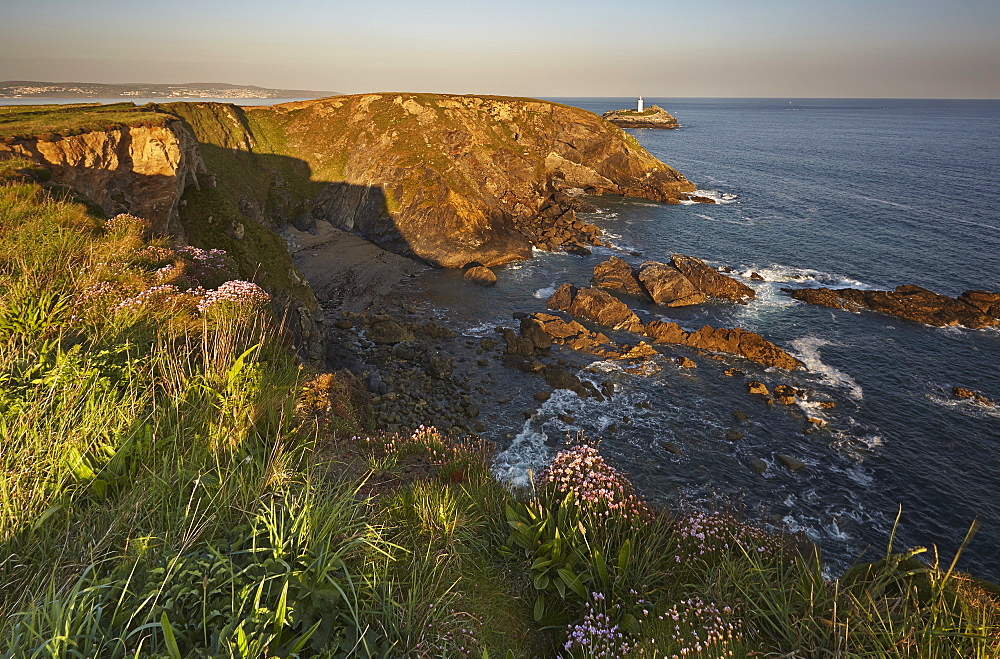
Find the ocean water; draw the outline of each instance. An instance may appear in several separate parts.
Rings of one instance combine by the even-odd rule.
[[[1000,331],[927,327],[873,313],[855,314],[796,302],[781,287],[841,286],[884,288],[913,283],[953,296],[969,288],[1000,290],[1000,101],[717,99],[645,99],[675,114],[680,130],[632,130],[647,149],[722,203],[711,205],[669,205],[611,197],[592,199],[600,211],[588,218],[612,236],[615,248],[597,248],[590,257],[537,253],[533,260],[498,269],[499,283],[491,289],[466,286],[457,272],[429,271],[414,282],[434,306],[472,335],[492,336],[494,325],[514,326],[512,311],[543,311],[546,297],[563,281],[588,286],[593,265],[615,254],[636,264],[647,258],[666,261],[676,251],[733,268],[758,294],[748,306],[714,303],[672,311],[634,303],[645,320],[660,317],[688,326],[738,326],[760,333],[800,358],[808,368],[788,375],[734,358],[719,362],[677,349],[664,349],[661,372],[648,377],[629,375],[610,363],[593,363],[583,377],[615,381],[619,393],[604,404],[559,391],[522,425],[519,408],[496,410],[488,426],[501,448],[496,472],[522,481],[558,448],[559,442],[582,432],[631,477],[645,496],[657,501],[726,502],[744,507],[747,513],[804,532],[821,546],[832,574],[843,569],[864,553],[883,553],[897,512],[902,509],[897,546],[937,546],[947,562],[976,518],[982,525],[959,565],[984,578],[1000,580],[1000,410],[952,399],[950,387],[961,384],[1000,401]],[[810,405],[767,407],[744,392],[747,378],[805,388],[837,403],[835,410]],[[635,99],[552,99],[599,113],[632,105]],[[775,460],[781,452],[805,462],[806,470],[791,474]],[[699,368],[681,370],[666,357],[691,355]],[[807,416],[825,419],[825,429],[804,435]],[[746,463],[756,456],[769,463],[764,475],[755,474]],[[721,372],[730,365],[744,370],[747,377],[726,377]],[[725,433],[735,427],[745,438],[726,442]],[[664,449],[664,441],[681,446],[680,457]],[[743,410],[750,420],[738,423],[731,412]]]

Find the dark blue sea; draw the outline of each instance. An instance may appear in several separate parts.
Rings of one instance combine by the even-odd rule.
[[[833,575],[863,555],[884,552],[897,512],[902,509],[896,547],[937,546],[947,564],[975,519],[982,525],[958,565],[981,577],[1000,581],[1000,410],[954,399],[950,389],[958,384],[1000,401],[1000,331],[927,327],[873,313],[858,314],[798,303],[780,289],[814,286],[887,288],[914,283],[951,296],[968,289],[1000,290],[1000,101],[761,99],[645,99],[666,108],[680,120],[680,130],[632,130],[646,148],[720,202],[714,205],[662,205],[636,199],[593,198],[600,212],[586,218],[610,234],[616,248],[599,248],[589,257],[537,253],[533,260],[499,269],[499,285],[471,293],[457,272],[430,271],[418,280],[432,303],[473,335],[492,336],[495,324],[513,326],[512,311],[541,311],[549,294],[563,281],[588,286],[593,266],[613,254],[637,264],[645,259],[668,260],[672,252],[696,256],[717,267],[728,266],[758,293],[748,306],[717,303],[682,309],[642,308],[644,320],[662,317],[693,329],[705,324],[750,329],[779,344],[806,364],[808,369],[790,374],[762,368],[735,358],[720,362],[689,353],[699,367],[684,370],[663,358],[661,372],[649,377],[629,375],[610,363],[593,363],[581,376],[616,382],[619,393],[603,404],[560,390],[529,421],[501,410],[489,426],[501,447],[496,471],[517,481],[545,461],[568,435],[600,439],[603,452],[652,500],[742,506],[746,513],[806,534],[821,546]],[[767,407],[745,393],[747,378],[805,388],[836,402],[836,409],[820,409],[812,403]],[[634,99],[578,98],[555,100],[599,113],[632,106]],[[775,460],[781,452],[805,462],[806,470],[792,474]],[[806,416],[823,418],[826,429],[805,435]],[[769,464],[762,476],[747,466],[757,456]],[[732,365],[745,371],[747,377],[727,377],[721,372]],[[725,441],[727,430],[743,431],[744,439]],[[680,457],[663,448],[664,441],[681,446]],[[750,421],[737,422],[731,412],[744,410]],[[664,351],[665,357],[687,354],[680,349]]]

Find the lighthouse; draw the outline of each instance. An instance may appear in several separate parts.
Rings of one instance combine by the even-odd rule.
[[[641,96],[638,98],[637,107],[637,112],[641,114],[644,110],[643,99]]]

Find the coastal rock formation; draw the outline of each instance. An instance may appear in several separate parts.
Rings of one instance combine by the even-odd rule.
[[[764,365],[787,369],[793,369],[800,366],[800,362],[772,343],[757,334],[740,329],[714,328],[707,324],[695,332],[687,332],[675,323],[655,321],[643,325],[636,314],[622,302],[608,293],[597,288],[578,288],[566,283],[559,287],[547,302],[548,308],[564,312],[611,328],[630,331],[648,336],[656,343],[681,345],[711,352],[733,354]]]
[[[651,105],[642,112],[626,109],[606,112],[602,118],[622,128],[650,128],[673,129],[680,127],[678,121],[664,109],[656,105]]]
[[[713,352],[737,355],[760,364],[785,369],[793,369],[802,365],[801,363],[774,344],[757,334],[738,328],[716,328],[706,325],[693,332],[687,332],[675,323],[652,321],[645,325],[644,333],[658,343],[670,343]]]
[[[547,303],[547,308],[566,312],[578,317],[615,329],[639,332],[643,326],[638,316],[619,300],[601,289],[591,288],[577,288],[569,284],[563,284],[550,298]]]
[[[178,212],[181,197],[186,187],[198,185],[197,175],[206,172],[196,141],[177,119],[162,126],[126,126],[68,136],[50,135],[31,138],[0,141],[0,158],[21,157],[29,159],[50,170],[52,181],[68,186],[98,204],[108,216],[126,212],[150,221],[154,232],[163,235],[175,235],[182,243],[184,239]]]
[[[755,291],[741,282],[717,271],[695,257],[673,254],[669,264],[652,261],[643,262],[637,271],[622,259],[614,257],[595,266],[591,284],[597,287],[637,295],[647,296],[658,304],[670,307],[684,306],[703,303],[709,297],[744,303],[755,297]]]
[[[654,302],[661,305],[671,307],[694,305],[707,301],[707,296],[702,292],[678,269],[672,265],[651,261],[646,261],[639,267],[638,278]]]
[[[565,193],[618,194],[674,204],[695,188],[684,177],[646,152],[634,138],[585,110],[533,99],[407,93],[351,95],[265,107],[241,108],[227,104],[181,103],[160,107],[185,119],[222,178],[219,185],[241,200],[241,212],[278,227],[292,223],[304,231],[319,219],[339,228],[356,231],[386,249],[414,256],[436,266],[461,267],[474,261],[488,267],[531,257],[531,247],[583,249],[597,238],[597,230],[575,219],[575,205]]]
[[[813,304],[857,312],[864,310],[876,311],[907,320],[935,326],[946,326],[961,325],[971,328],[991,327],[1000,324],[1000,294],[983,291],[967,291],[957,298],[952,298],[915,285],[896,286],[895,291],[821,288],[811,289],[781,289],[796,299]]]
[[[681,254],[671,254],[671,263],[700,291],[710,297],[728,300],[743,303],[755,297],[755,290],[733,278],[719,272],[709,266],[699,259]]]
[[[645,296],[646,292],[636,275],[631,265],[619,257],[612,257],[606,261],[600,263],[594,267],[593,276],[591,280],[592,286],[607,290],[611,290],[638,296]]]

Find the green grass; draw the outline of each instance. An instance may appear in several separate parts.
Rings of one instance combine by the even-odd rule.
[[[0,139],[11,140],[39,138],[50,140],[90,132],[130,126],[162,126],[175,118],[148,106],[138,107],[129,102],[102,105],[94,103],[85,103],[66,105],[26,105],[0,106]]]
[[[838,581],[827,580],[812,544],[757,527],[727,513],[649,508],[595,450],[574,449],[530,491],[513,491],[490,475],[490,445],[450,438],[428,429],[397,437],[373,430],[364,388],[349,374],[316,373],[297,365],[266,307],[227,304],[199,312],[197,284],[216,286],[168,244],[146,239],[141,220],[103,221],[33,182],[0,184],[0,430],[0,657],[503,657],[847,657],[910,658],[995,657],[1000,650],[1000,608],[996,596],[931,552],[887,550],[881,561],[859,565]],[[238,271],[247,266],[237,244],[209,231],[196,235],[205,248],[227,247]],[[134,303],[163,281],[175,286],[149,304]],[[220,203],[209,191],[192,204]]]

